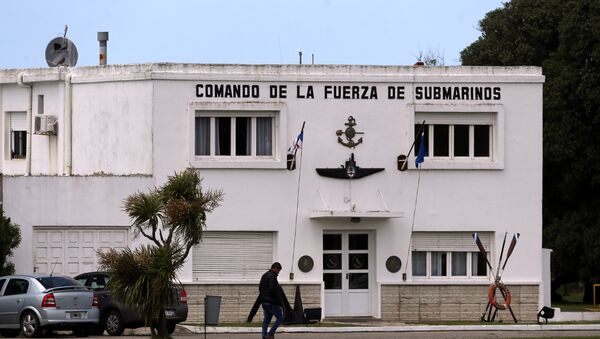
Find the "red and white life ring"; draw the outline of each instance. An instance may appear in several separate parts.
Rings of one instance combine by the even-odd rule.
[[[495,282],[489,286],[488,291],[488,296],[490,304],[496,308],[502,310],[506,309],[510,306],[511,302],[511,296],[510,292],[507,287],[503,284],[499,282]],[[500,289],[501,293],[504,298],[505,302],[500,304],[496,299],[495,295],[496,293],[496,289]]]

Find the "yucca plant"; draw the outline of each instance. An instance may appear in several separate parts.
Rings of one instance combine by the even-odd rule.
[[[200,242],[203,230],[206,226],[206,215],[219,206],[223,198],[223,192],[219,190],[202,190],[201,179],[195,170],[188,169],[168,178],[167,182],[161,187],[152,189],[147,193],[138,192],[127,197],[124,202],[124,210],[131,219],[135,236],[142,236],[150,240],[150,244],[142,245],[135,249],[113,250],[98,253],[100,267],[112,273],[109,285],[114,295],[128,306],[143,312],[150,323],[153,337],[166,338],[168,334],[164,308],[173,296],[171,292],[178,272],[183,265],[192,248]]]

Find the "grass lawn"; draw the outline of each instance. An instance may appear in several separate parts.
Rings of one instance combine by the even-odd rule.
[[[598,305],[595,306],[591,304],[584,304],[580,302],[563,302],[561,303],[553,303],[552,306],[554,308],[560,308],[562,312],[600,312],[600,306]]]
[[[583,303],[584,287],[581,283],[576,282],[572,283],[566,284],[560,287],[558,291],[563,297],[563,302],[556,302],[552,303],[552,308],[560,308],[562,312],[600,312],[600,305],[586,304]]]

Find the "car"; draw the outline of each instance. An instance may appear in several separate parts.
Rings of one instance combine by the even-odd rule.
[[[28,338],[38,337],[49,333],[54,330],[72,330],[76,336],[87,336],[90,329],[99,325],[99,315],[98,300],[94,291],[83,286],[72,278],[60,275],[44,274],[33,274],[31,275],[13,275],[0,277],[0,335],[7,337],[15,337],[21,333]]]
[[[147,322],[142,311],[134,310],[124,305],[121,301],[117,300],[111,296],[111,292],[107,287],[110,277],[110,272],[89,272],[78,275],[73,278],[85,286],[93,289],[98,296],[100,315],[100,325],[94,332],[94,334],[102,334],[105,329],[110,336],[118,336],[122,334],[125,328],[135,328],[147,326]],[[166,306],[165,311],[167,322],[167,329],[169,334],[173,333],[178,323],[186,321],[188,313],[187,296],[186,290],[182,287],[176,287],[172,293],[175,293],[174,302]]]

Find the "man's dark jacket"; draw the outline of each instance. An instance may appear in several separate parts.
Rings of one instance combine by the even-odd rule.
[[[282,295],[281,288],[277,280],[277,273],[271,270],[270,270],[263,274],[259,284],[259,299],[261,303],[268,303],[280,306],[283,306],[283,299]]]

